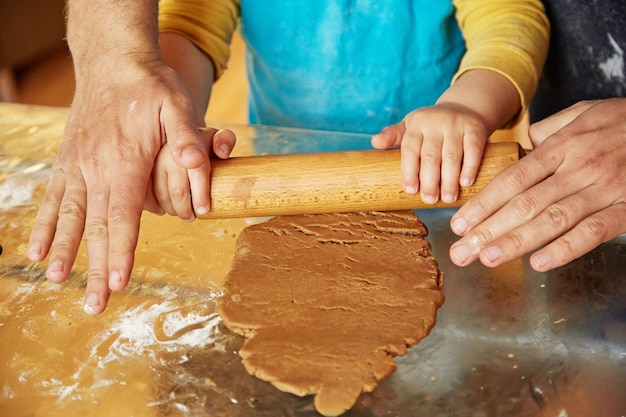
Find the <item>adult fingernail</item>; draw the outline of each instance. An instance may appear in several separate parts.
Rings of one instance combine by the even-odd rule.
[[[121,276],[119,272],[114,270],[110,273],[109,278],[109,289],[114,290],[120,289],[119,288],[122,281],[122,280]]]
[[[99,306],[100,304],[98,295],[95,293],[91,293],[86,296],[83,308],[85,313],[92,315],[97,315],[100,311]]]
[[[471,251],[467,246],[462,244],[457,245],[452,247],[450,256],[454,263],[458,265],[462,265],[469,259],[471,255]]]
[[[50,262],[46,270],[46,276],[49,280],[54,281],[61,279],[63,274],[63,264],[60,260],[56,260]]]
[[[29,245],[29,246],[27,250],[27,256],[28,256],[30,260],[37,261],[41,258],[42,248],[39,242],[34,242]]]
[[[203,153],[201,149],[193,146],[189,146],[189,147],[184,148],[181,153],[181,156],[197,153]]]
[[[546,267],[546,266],[550,264],[551,261],[551,257],[546,253],[542,252],[538,252],[534,254],[533,254],[531,258],[531,263],[534,269],[539,271],[543,271]]]
[[[53,261],[49,264],[48,269],[49,272],[62,272],[63,270],[63,264],[60,260],[56,260],[54,261]]]
[[[498,260],[501,256],[502,254],[500,248],[496,246],[490,246],[482,250],[484,254],[490,262],[494,262]]]
[[[414,186],[405,186],[404,190],[406,194],[408,194],[413,195],[417,193],[417,188]]]
[[[457,217],[452,220],[451,224],[451,228],[454,233],[458,235],[462,235],[467,231],[468,227],[467,223],[464,218],[460,217]]]
[[[205,155],[203,151],[197,148],[193,147],[187,147],[181,152],[180,156],[181,160],[184,160],[190,158],[195,159],[199,155],[203,157],[205,156]]]
[[[208,207],[202,206],[200,207],[196,207],[194,211],[195,211],[197,215],[204,215],[204,214],[208,213],[209,210]]]

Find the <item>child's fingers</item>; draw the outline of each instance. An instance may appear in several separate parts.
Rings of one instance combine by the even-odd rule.
[[[197,215],[207,214],[210,209],[210,187],[211,171],[210,162],[206,161],[203,165],[195,169],[191,169],[187,171],[191,193],[191,202],[194,210]]]
[[[149,186],[152,190],[155,198],[158,204],[163,210],[166,213],[172,215],[176,215],[175,211],[170,198],[167,163],[169,157],[168,153],[161,152],[156,159],[151,178],[152,182]],[[183,169],[178,167],[178,169]]]
[[[195,215],[193,209],[192,209],[190,184],[188,176],[188,172],[194,170],[185,170],[178,169],[168,172],[168,180],[169,198],[171,202],[171,208],[173,209],[173,213],[166,209],[169,214],[176,215],[182,219],[187,221],[191,221],[195,219]]]
[[[155,194],[153,176],[149,178],[148,184],[146,190],[146,194],[145,196],[143,209],[158,215],[161,215],[165,213],[164,209],[162,208],[157,199]]]
[[[233,131],[227,129],[216,131],[213,137],[213,141],[212,146],[213,154],[219,158],[223,159],[227,159],[230,155],[232,151],[236,144],[236,137]]]
[[[201,215],[206,214],[210,209],[211,164],[209,160],[205,160],[203,164],[197,168],[188,170],[187,172],[191,193],[191,200],[193,208],[196,214]],[[236,137],[233,131],[227,129],[219,130],[210,128],[200,130],[200,134],[207,154],[223,159],[227,159],[230,155],[236,143]]]
[[[468,187],[474,184],[482,161],[482,157],[485,145],[485,139],[476,135],[466,134],[463,145],[463,162],[460,174],[460,185],[463,187]]]
[[[463,153],[460,144],[456,141],[448,139],[444,141],[442,150],[441,161],[441,201],[448,203],[452,203],[458,199],[459,191],[459,182],[461,167],[463,160]]]
[[[422,144],[420,154],[419,178],[420,184],[420,194],[423,201],[428,204],[435,204],[439,199],[439,193],[440,189],[442,154],[443,138],[439,135],[425,137]]]
[[[423,140],[422,132],[418,130],[413,130],[411,131],[407,131],[401,142],[401,177],[405,192],[408,194],[416,194],[420,188],[420,156]]]

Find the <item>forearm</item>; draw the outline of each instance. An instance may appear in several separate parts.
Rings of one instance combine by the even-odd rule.
[[[210,58],[185,37],[176,33],[161,33],[159,37],[160,48],[164,63],[177,72],[185,84],[192,98],[196,111],[196,121],[199,126],[204,126],[204,116],[207,110],[209,100],[214,78],[214,67]]]
[[[68,0],[67,40],[74,62],[77,82],[80,83],[91,71],[96,69],[103,73],[118,75],[127,68],[126,63],[135,69],[143,64],[161,60],[158,45],[158,29],[157,20],[158,0]]]
[[[239,0],[214,0],[210,1],[196,0],[159,0],[159,32],[164,33],[177,33],[191,41],[197,48],[205,53],[211,60],[214,67],[214,73],[215,79],[219,78],[226,68],[230,52],[230,44],[233,33],[236,29],[240,13]]]
[[[536,89],[547,53],[549,36],[549,23],[540,0],[453,0],[457,10],[456,15],[466,41],[467,51],[455,76],[455,80],[469,71],[480,69],[490,69],[508,78],[518,91],[522,111],[527,106]]]
[[[461,106],[474,112],[483,121],[489,135],[507,123],[521,110],[521,99],[515,86],[506,78],[495,71],[483,69],[475,69],[463,73],[452,86],[447,89],[438,99],[437,104],[447,104],[453,106]]]

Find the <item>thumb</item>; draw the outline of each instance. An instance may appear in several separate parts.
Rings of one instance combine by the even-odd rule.
[[[595,104],[595,101],[581,101],[542,120],[531,125],[529,129],[529,137],[534,147],[538,146],[546,140],[549,137],[553,135],[577,118],[581,114],[587,110]]]
[[[161,115],[161,121],[164,132],[172,157],[176,164],[185,169],[192,169],[200,167],[208,157],[207,151],[195,121],[195,112],[189,101],[188,105],[172,104],[168,105],[164,105]]]
[[[402,139],[406,130],[404,120],[402,122],[392,125],[386,127],[380,132],[372,136],[371,141],[372,146],[377,149],[384,149],[395,146],[401,146]]]

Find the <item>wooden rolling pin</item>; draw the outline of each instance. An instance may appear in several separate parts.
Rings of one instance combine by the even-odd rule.
[[[412,195],[404,193],[400,176],[400,149],[329,152],[241,157],[212,161],[211,202],[211,212],[197,217],[202,219],[217,218],[256,217],[284,215],[330,213],[365,211],[382,211],[459,206],[480,190],[502,170],[516,161],[524,154],[518,143],[494,143],[487,145],[477,180],[473,186],[462,188],[458,200],[451,204],[440,202],[433,205],[424,203],[418,194]]]

